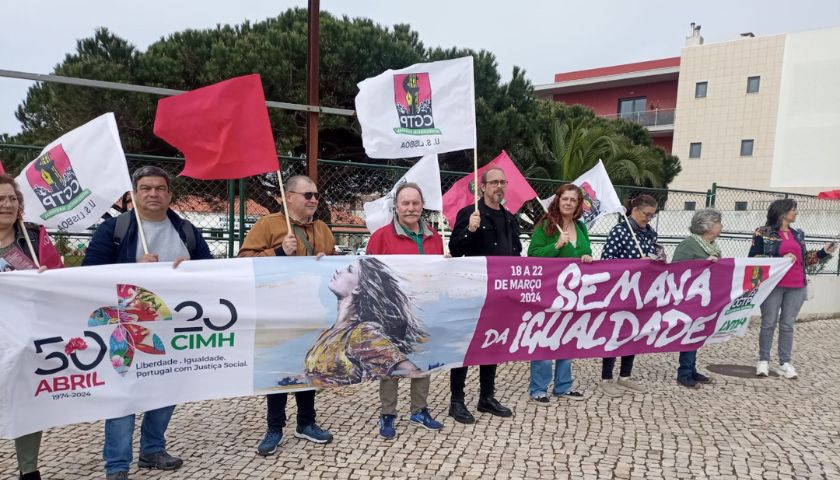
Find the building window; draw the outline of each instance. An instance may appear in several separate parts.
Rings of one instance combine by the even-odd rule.
[[[746,139],[741,141],[740,156],[753,156],[753,149],[754,139]]]
[[[688,211],[692,211],[696,210],[696,202],[694,201],[686,201],[684,204],[684,210]]]
[[[746,211],[748,207],[748,202],[744,201],[736,201],[735,204],[735,211]]]
[[[760,76],[754,76],[752,77],[748,77],[747,88],[747,93],[758,93],[760,86]]]
[[[637,97],[639,98],[620,99],[618,105],[618,113],[620,117],[632,120],[637,120],[646,110],[646,97]]]
[[[700,142],[690,143],[689,158],[699,158],[701,157],[701,153],[702,143]]]
[[[709,82],[697,82],[695,88],[695,98],[705,98],[707,94],[707,83]]]

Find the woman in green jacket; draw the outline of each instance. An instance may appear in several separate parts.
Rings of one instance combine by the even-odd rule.
[[[559,187],[546,213],[535,228],[527,254],[534,257],[578,258],[585,263],[592,262],[590,242],[586,225],[579,219],[583,212],[583,191],[577,186],[570,183]],[[531,369],[529,395],[532,401],[539,405],[547,406],[550,402],[547,391],[552,378],[552,362],[549,360],[531,361]],[[572,359],[560,359],[555,361],[553,395],[559,398],[581,400],[585,397],[581,392],[572,390]]]
[[[715,262],[722,257],[721,249],[715,241],[722,231],[721,214],[715,209],[704,209],[695,213],[691,220],[690,229],[691,235],[685,239],[677,246],[671,261],[692,260],[707,260]],[[677,372],[677,380],[679,384],[688,388],[700,388],[702,383],[709,383],[712,379],[697,372],[696,365],[697,350],[680,352],[679,359],[679,366]]]

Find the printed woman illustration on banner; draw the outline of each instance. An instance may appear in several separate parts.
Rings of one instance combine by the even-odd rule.
[[[386,375],[399,374],[410,376],[418,374],[420,370],[406,356],[415,351],[415,345],[426,341],[428,335],[423,329],[415,313],[413,303],[400,287],[399,282],[390,269],[381,261],[372,257],[358,260],[337,271],[330,280],[328,287],[338,298],[338,311],[336,323],[330,329],[324,330],[306,355],[305,362],[306,375],[313,386],[320,387],[352,384]]]

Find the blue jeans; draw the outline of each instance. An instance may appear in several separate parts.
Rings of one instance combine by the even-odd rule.
[[[532,361],[530,368],[531,373],[530,377],[529,394],[532,398],[543,395],[547,395],[548,387],[552,379],[552,361],[548,360]],[[572,359],[561,359],[555,361],[554,376],[554,384],[553,395],[562,395],[567,393],[571,390],[572,384]]]
[[[132,459],[133,447],[132,443],[135,424],[135,414],[127,416],[105,420],[105,438],[103,450],[103,457],[105,461],[106,474],[129,470]],[[140,454],[150,454],[165,451],[165,433],[175,407],[168,406],[144,412],[141,426],[140,449]]]
[[[691,380],[696,373],[696,362],[697,350],[692,351],[684,351],[679,353],[679,366],[677,372],[677,380]]]

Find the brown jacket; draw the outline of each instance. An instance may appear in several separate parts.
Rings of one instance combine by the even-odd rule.
[[[287,234],[286,222],[283,214],[277,213],[264,216],[257,221],[247,235],[238,253],[238,257],[277,256],[276,249],[281,248],[282,242]],[[317,220],[307,223],[291,220],[293,228],[297,225],[305,234],[316,255],[322,252],[327,255],[332,255],[334,251],[335,240],[330,229],[323,221]],[[296,233],[297,245],[296,256],[306,256],[306,248],[305,243]]]

